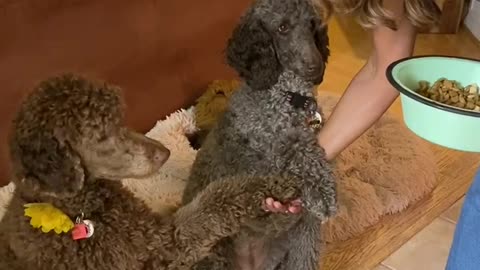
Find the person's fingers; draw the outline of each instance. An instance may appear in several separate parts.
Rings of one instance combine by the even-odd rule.
[[[285,212],[287,209],[282,203],[277,201],[273,201],[270,206],[267,203],[266,207],[268,211],[275,213]]]
[[[273,199],[271,198],[267,198],[264,202],[262,206],[262,208],[263,210],[268,212],[272,210],[269,208],[271,208],[273,203]]]
[[[302,205],[302,203],[301,199],[296,199],[292,201],[291,204],[294,205]]]
[[[302,211],[302,203],[300,199],[296,199],[285,205],[278,201],[276,201],[272,198],[267,198],[262,208],[266,211],[274,213],[289,213],[296,214]]]
[[[284,212],[284,209],[276,207],[272,207],[272,210],[271,211],[275,213],[279,213]]]
[[[301,212],[301,207],[294,206],[290,206],[288,209],[289,212],[293,214],[296,214]]]
[[[267,211],[274,213],[282,212],[282,210],[279,210],[279,209],[272,206],[267,206]]]
[[[282,209],[282,205],[281,203],[276,201],[272,198],[267,198],[265,201],[263,206],[262,207],[265,211],[269,212],[273,212],[275,213],[285,211]]]
[[[283,208],[283,206],[281,202],[277,201],[276,200],[273,204],[273,205],[276,209],[280,209],[279,210]]]
[[[271,206],[273,206],[274,200],[274,199],[270,197],[266,199],[266,205]]]

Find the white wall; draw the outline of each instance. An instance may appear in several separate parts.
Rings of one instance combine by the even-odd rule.
[[[465,20],[465,24],[478,40],[480,40],[480,0],[473,0],[468,14]]]

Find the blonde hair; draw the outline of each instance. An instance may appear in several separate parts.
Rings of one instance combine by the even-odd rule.
[[[341,15],[353,15],[358,21],[360,25],[366,28],[371,28],[382,25],[396,30],[396,25],[395,20],[389,11],[383,7],[383,0],[313,0],[319,8],[324,18],[328,19],[333,13],[337,13]],[[434,0],[404,0],[404,11],[407,18],[413,25],[419,28],[424,28],[433,26],[437,24],[440,16],[440,12]]]

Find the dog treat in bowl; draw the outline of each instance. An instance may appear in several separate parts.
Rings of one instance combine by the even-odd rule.
[[[465,109],[476,111],[480,111],[480,105],[479,88],[477,84],[471,84],[463,88],[457,81],[442,78],[438,80],[431,86],[429,82],[425,81],[419,81],[419,86],[415,91],[419,94],[425,97],[433,100],[442,103],[460,108]]]

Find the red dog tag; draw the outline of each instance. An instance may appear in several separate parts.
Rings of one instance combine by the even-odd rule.
[[[73,240],[79,240],[89,238],[93,235],[94,231],[93,223],[89,220],[83,220],[83,221],[76,223],[72,231],[72,236]]]
[[[87,226],[83,223],[78,223],[80,224],[75,224],[73,229],[72,232],[72,236],[73,240],[78,240],[87,238],[88,230]]]

